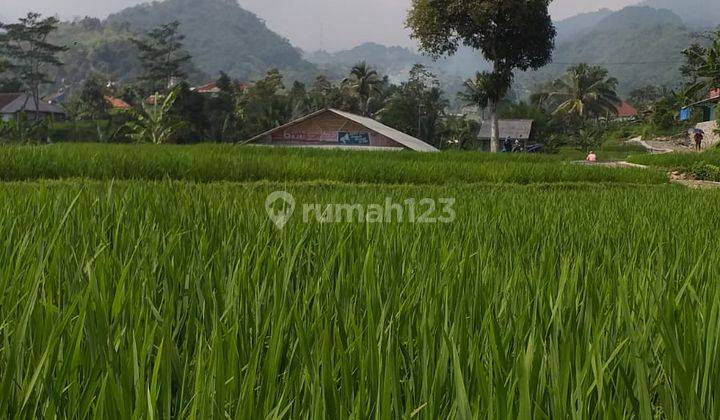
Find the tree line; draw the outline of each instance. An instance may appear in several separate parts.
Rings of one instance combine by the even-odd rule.
[[[250,85],[233,80],[221,71],[216,80],[216,90],[211,94],[201,94],[186,82],[192,59],[185,49],[178,22],[169,22],[133,39],[141,69],[139,78],[114,84],[99,74],[88,78],[64,105],[73,121],[103,121],[101,138],[110,141],[143,141],[188,143],[202,141],[240,141],[319,109],[333,108],[368,116],[441,148],[474,148],[480,121],[449,112],[449,102],[435,75],[422,65],[416,65],[403,83],[392,83],[365,62],[355,64],[343,80],[333,81],[321,75],[308,85],[296,81],[287,85],[280,71],[274,69]],[[497,151],[499,142],[498,119],[503,118],[530,118],[536,121],[538,141],[554,144],[568,144],[598,128],[598,122],[612,116],[622,102],[617,93],[619,81],[602,67],[583,64],[570,66],[562,77],[542,85],[525,101],[516,102],[511,95],[515,71],[541,68],[551,60],[555,30],[549,16],[547,0],[505,0],[493,3],[470,14],[471,5],[459,0],[414,0],[406,23],[423,50],[437,57],[454,53],[461,44],[475,48],[493,63],[493,71],[479,73],[465,83],[457,97],[464,103],[475,107],[490,120],[492,136],[491,149]],[[0,25],[0,91],[27,91],[38,105],[43,85],[50,84],[48,68],[63,66],[57,56],[68,48],[48,42],[48,36],[57,28],[58,20],[30,13],[16,23]],[[674,111],[720,87],[719,64],[720,36],[720,32],[707,35],[707,43],[693,45],[683,52],[686,62],[682,69],[686,82],[682,92],[677,92],[650,86],[633,92],[628,100],[651,116],[649,127],[669,129],[679,126]],[[120,98],[133,108],[122,112],[114,111],[106,99],[110,96]]]

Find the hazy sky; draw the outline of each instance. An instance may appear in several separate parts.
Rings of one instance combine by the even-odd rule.
[[[257,14],[266,21],[269,27],[292,41],[295,45],[307,50],[326,49],[330,51],[352,47],[365,42],[371,41],[386,44],[395,44],[412,47],[414,43],[408,37],[404,24],[405,15],[411,0],[365,0],[361,2],[356,0],[238,0],[241,5]],[[0,15],[4,18],[15,18],[31,10],[51,15],[58,15],[64,19],[86,15],[103,17],[124,7],[144,2],[143,0],[3,0],[3,6],[0,10]],[[592,11],[605,7],[615,9],[639,2],[639,0],[555,0],[552,5],[553,18],[560,19],[582,12]]]

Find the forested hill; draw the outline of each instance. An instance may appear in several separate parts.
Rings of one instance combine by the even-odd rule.
[[[585,35],[578,36],[557,45],[552,64],[536,72],[520,75],[518,79],[520,89],[527,93],[543,82],[560,76],[569,65],[583,62],[600,65],[607,68],[620,82],[620,93],[626,95],[634,89],[649,85],[674,87],[680,83],[680,69],[683,59],[681,51],[689,46],[693,41],[691,32],[680,17],[668,10],[659,10],[646,7],[629,7],[609,15],[587,31]]]
[[[709,27],[713,28],[720,24],[720,2],[717,0],[647,0],[640,4],[658,9],[667,9],[680,16],[689,27],[694,30],[701,30]]]
[[[317,69],[302,58],[300,51],[291,45],[289,41],[268,29],[264,22],[254,14],[240,7],[235,0],[167,0],[162,2],[155,2],[132,7],[110,16],[106,23],[117,26],[126,24],[132,32],[143,32],[162,24],[176,20],[181,23],[180,32],[186,36],[185,43],[186,48],[193,57],[194,65],[208,75],[215,75],[220,71],[224,71],[233,77],[245,80],[256,78],[272,68],[278,68],[291,79],[308,79]]]

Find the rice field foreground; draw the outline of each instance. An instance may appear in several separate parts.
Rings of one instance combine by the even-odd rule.
[[[720,417],[720,275],[719,192],[696,192],[673,187],[454,187],[297,187],[275,184],[251,185],[164,183],[40,183],[0,184],[0,415],[9,418],[332,418],[652,418],[701,419]],[[281,231],[270,222],[263,207],[267,194],[285,188],[301,202],[374,203],[387,198],[456,197],[457,221],[449,224],[322,224],[294,219]]]
[[[438,154],[428,154],[409,152],[368,152],[317,150],[224,145],[173,146],[89,144],[57,144],[48,146],[8,146],[0,148],[0,181],[81,178],[101,180],[183,180],[197,182],[248,182],[267,181],[290,182],[315,182],[320,181],[346,183],[438,185],[470,183],[511,183],[515,184],[579,182],[637,184],[660,184],[669,182],[663,170],[622,169],[573,165],[560,155],[537,155],[446,152]]]

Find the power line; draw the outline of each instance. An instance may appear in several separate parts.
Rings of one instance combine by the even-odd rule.
[[[577,65],[581,64],[596,65],[615,66],[628,65],[644,65],[667,64],[684,64],[684,61],[640,61],[636,62],[574,62],[552,62],[547,65]]]

